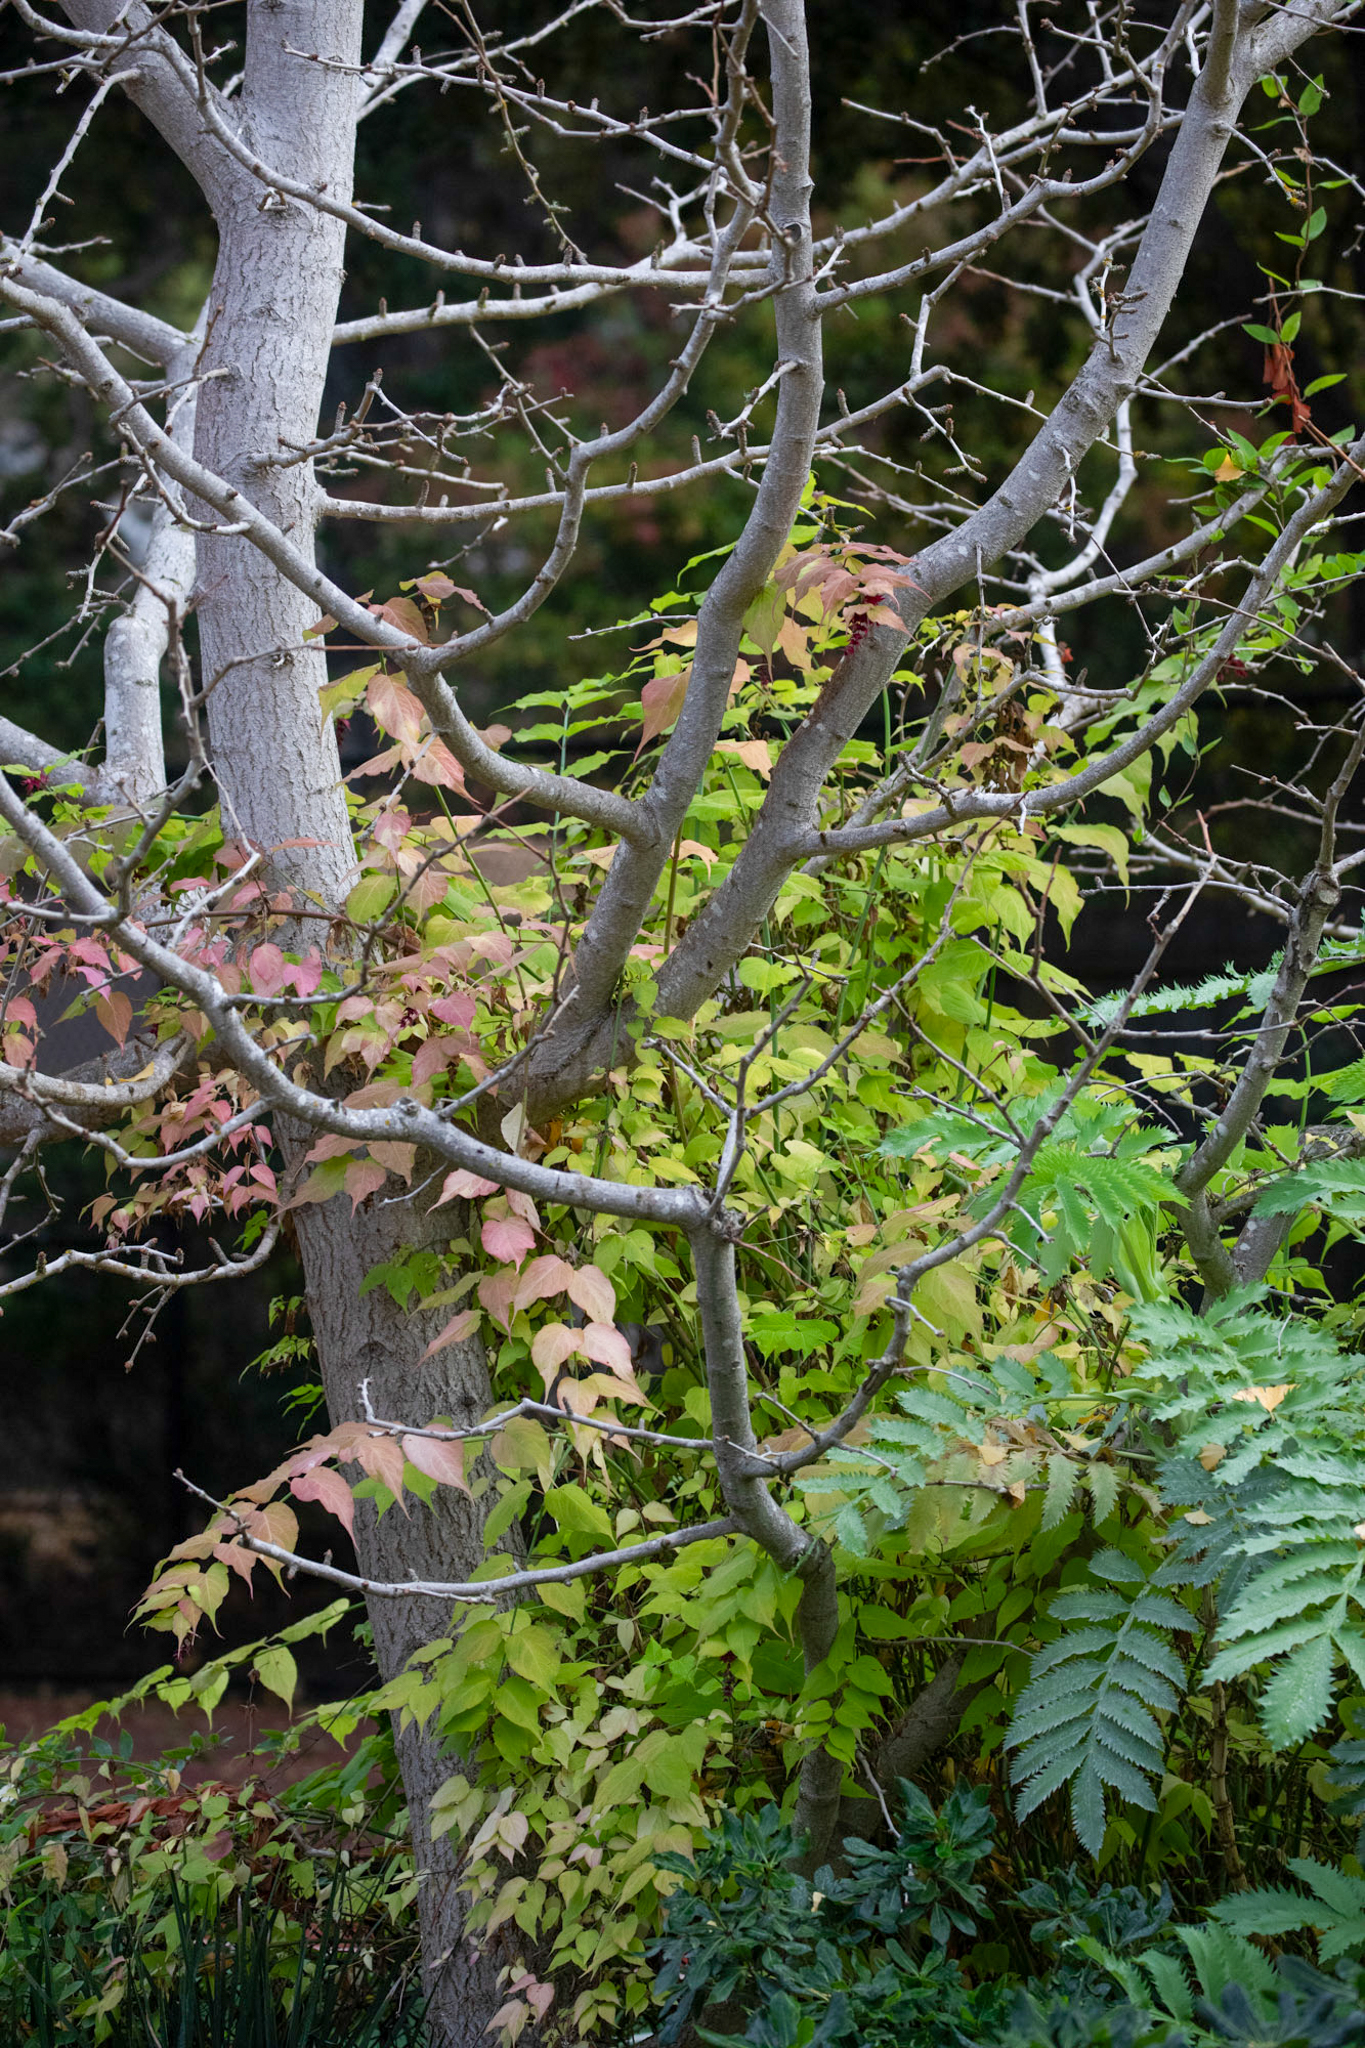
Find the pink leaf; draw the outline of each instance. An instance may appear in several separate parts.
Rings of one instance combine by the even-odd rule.
[[[674,723],[681,710],[691,673],[691,664],[679,671],[656,678],[644,686],[641,699],[642,729],[636,759],[646,745]]]
[[[395,677],[381,675],[373,678],[367,687],[366,694],[367,707],[377,726],[391,738],[397,741],[415,745],[420,735],[423,716],[421,703],[412,692]]]
[[[764,781],[770,780],[773,770],[773,760],[769,742],[762,739],[745,741],[722,740],[717,742],[716,751],[732,754]]]
[[[252,987],[256,992],[267,995],[277,995],[285,985],[286,965],[281,949],[272,943],[265,943],[255,948],[250,957],[250,970]]]
[[[416,1154],[415,1146],[399,1141],[389,1142],[371,1142],[370,1149],[372,1158],[389,1172],[398,1176],[406,1181],[410,1180]]]
[[[386,619],[400,631],[407,633],[424,644],[429,640],[427,625],[420,608],[410,599],[397,596],[380,605],[371,605],[370,610],[378,616]]]
[[[512,1214],[520,1217],[534,1229],[539,1230],[538,1213],[534,1202],[530,1196],[510,1188],[506,1195],[507,1205]]]
[[[132,1005],[127,995],[121,990],[109,988],[95,997],[94,1007],[100,1022],[121,1048],[124,1044],[133,1019]]]
[[[605,1365],[613,1372],[628,1380],[633,1380],[634,1374],[629,1340],[614,1325],[593,1321],[580,1333],[581,1347],[588,1359]]]
[[[448,1345],[466,1341],[478,1327],[481,1318],[477,1310],[469,1308],[457,1313],[428,1345],[422,1354],[419,1363],[423,1363]]]
[[[486,1217],[481,1226],[481,1245],[489,1257],[518,1266],[535,1242],[535,1231],[525,1220],[516,1216]]]
[[[468,1495],[469,1491],[464,1472],[464,1444],[456,1440],[441,1440],[406,1434],[401,1441],[404,1455],[419,1471],[443,1484],[453,1485]]]
[[[468,1030],[473,1023],[476,1012],[476,1002],[472,994],[460,992],[439,999],[431,1003],[430,1012],[442,1022],[461,1030]]]
[[[572,1273],[567,1283],[567,1290],[572,1301],[594,1322],[610,1324],[614,1322],[616,1313],[616,1293],[613,1285],[604,1273],[595,1265],[589,1264]]]
[[[428,785],[444,787],[463,794],[466,786],[463,769],[443,741],[435,737],[423,750],[419,758],[413,762],[411,771],[415,779]],[[436,871],[435,879],[439,886],[439,895],[444,896],[446,884],[445,876]]]
[[[622,1399],[635,1404],[647,1404],[646,1399],[637,1382],[628,1383],[610,1373],[593,1373],[580,1383],[587,1390],[602,1398]]]
[[[536,1332],[531,1349],[532,1359],[548,1386],[566,1359],[580,1351],[580,1333],[561,1322],[544,1326]]]
[[[363,1435],[356,1440],[350,1455],[353,1459],[361,1464],[368,1476],[379,1479],[402,1505],[404,1454],[395,1439],[388,1435],[374,1436]]]
[[[358,1160],[347,1168],[344,1180],[345,1191],[352,1197],[354,1215],[361,1202],[382,1187],[387,1177],[387,1169],[374,1160]]]
[[[496,1184],[466,1169],[456,1169],[445,1177],[439,1201],[433,1206],[438,1207],[451,1200],[460,1199],[468,1200],[498,1192]]]
[[[513,1299],[516,1309],[525,1309],[535,1302],[563,1293],[574,1277],[573,1271],[562,1258],[552,1255],[543,1255],[531,1261],[521,1273]]]
[[[509,1329],[512,1317],[512,1297],[516,1282],[516,1273],[505,1268],[497,1273],[484,1275],[480,1280],[476,1290],[480,1304],[503,1329]]]
[[[306,958],[296,965],[286,965],[284,979],[298,996],[306,998],[314,993],[319,985],[323,969],[321,957],[315,952],[311,952]]]
[[[320,1466],[303,1473],[291,1481],[291,1493],[300,1500],[315,1500],[342,1522],[350,1535],[354,1535],[354,1501],[350,1489],[339,1473],[329,1467]]]

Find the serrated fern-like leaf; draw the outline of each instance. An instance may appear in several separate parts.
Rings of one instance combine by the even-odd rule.
[[[1081,1475],[1081,1467],[1063,1453],[1053,1453],[1047,1460],[1047,1482],[1041,1518],[1041,1529],[1046,1532],[1058,1527],[1069,1512]]]
[[[1365,1161],[1354,1159],[1330,1159],[1308,1164],[1298,1171],[1275,1179],[1258,1194],[1252,1213],[1258,1216],[1295,1214],[1309,1207],[1318,1207],[1339,1220],[1355,1223],[1365,1219]]]
[[[1272,1937],[1310,1927],[1317,1931],[1320,1963],[1365,1952],[1365,1881],[1308,1858],[1294,1858],[1289,1863],[1290,1870],[1309,1890],[1312,1897],[1280,1887],[1267,1887],[1229,1896],[1211,1908],[1215,1919],[1235,1935]]]
[[[1133,1561],[1112,1550],[1101,1553],[1091,1566],[1100,1584],[1069,1590],[1052,1603],[1052,1618],[1081,1624],[1038,1653],[1016,1707],[1005,1745],[1016,1752],[1012,1772],[1021,1819],[1064,1785],[1070,1784],[1073,1822],[1079,1841],[1094,1856],[1104,1840],[1106,1791],[1152,1811],[1156,1805],[1150,1779],[1161,1771],[1164,1743],[1157,1715],[1175,1706],[1185,1673],[1169,1644],[1169,1632],[1189,1624],[1186,1610],[1150,1584]]]
[[[1326,1718],[1331,1705],[1333,1672],[1337,1655],[1330,1634],[1324,1633],[1278,1664],[1262,1692],[1259,1717],[1266,1736],[1276,1749],[1285,1749],[1296,1745],[1312,1735]]]

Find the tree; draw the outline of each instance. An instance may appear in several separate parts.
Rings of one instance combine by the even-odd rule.
[[[1305,46],[1350,18],[1345,4],[1175,6],[1141,28],[1119,7],[1066,32],[1018,12],[1008,113],[899,114],[928,167],[872,221],[826,227],[812,218],[811,103],[820,81],[799,0],[742,1],[656,24],[609,11],[616,34],[668,35],[679,66],[663,112],[574,103],[539,76],[585,9],[498,37],[462,8],[439,26],[450,48],[419,55],[411,0],[365,54],[359,5],[251,0],[238,53],[200,8],[66,0],[62,19],[15,0],[35,57],[11,86],[56,74],[87,96],[31,221],[0,243],[0,288],[31,371],[85,388],[108,444],[10,522],[9,543],[69,491],[108,491],[81,616],[105,635],[103,745],[76,759],[6,720],[0,806],[12,843],[3,1123],[7,1205],[38,1175],[48,1143],[94,1141],[119,1173],[87,1250],[37,1264],[7,1289],[93,1263],[163,1293],[225,1282],[266,1258],[286,1214],[297,1234],[332,1429],[282,1472],[228,1504],[155,1589],[153,1605],[182,1634],[243,1562],[300,1563],[280,1487],[351,1515],[334,1462],[361,1462],[371,1486],[353,1525],[360,1570],[386,1680],[449,1632],[452,1604],[486,1601],[487,1548],[504,1541],[498,1600],[742,1538],[800,1593],[795,1623],[808,1680],[829,1666],[841,1625],[835,1554],[786,1489],[868,1425],[924,1319],[915,1288],[1018,1225],[1044,1165],[1139,1007],[1172,929],[1106,1022],[1070,1010],[1076,1057],[1032,1121],[949,1047],[929,1094],[968,1079],[978,1118],[1006,1147],[984,1204],[898,1263],[890,1314],[849,1397],[779,1450],[760,1448],[736,1249],[763,1202],[748,1185],[757,1125],[832,1083],[943,963],[961,975],[962,902],[988,884],[998,900],[996,963],[1058,1010],[1067,991],[1041,950],[1060,860],[1034,844],[1055,826],[1124,868],[1122,834],[1080,810],[1103,791],[1129,800],[1214,686],[1303,643],[1296,606],[1349,573],[1320,559],[1365,444],[1322,435],[1292,372],[1305,254],[1324,229],[1301,136],[1320,90],[1288,86]],[[691,1263],[721,1513],[546,1566],[526,1565],[490,1463],[461,1456],[520,1419],[571,1441],[696,1452],[698,1443],[621,1419],[646,1397],[644,1346],[597,1261],[524,1260],[549,1209],[660,1231]],[[552,601],[598,508],[724,484],[748,502],[694,610],[676,592],[656,615],[634,768],[579,760],[567,686],[562,742],[476,729],[460,702],[460,672]],[[1267,378],[1289,428],[1259,449],[1232,436],[1197,473],[1206,501],[1177,537],[1120,565],[1109,545],[1142,473],[1135,423],[1169,410],[1189,451],[1203,402],[1174,388],[1200,337],[1152,367],[1210,197],[1230,169],[1258,165],[1301,209],[1294,276],[1272,279]],[[1140,856],[1152,873],[1240,891],[1288,928],[1284,960],[1231,1100],[1181,1166],[1174,1193],[1190,1255],[1214,1296],[1265,1277],[1288,1225],[1216,1206],[1210,1192],[1253,1127],[1337,915],[1346,869],[1333,834],[1360,744],[1351,739],[1314,814],[1321,840],[1293,900],[1203,848],[1152,832]],[[217,269],[196,325],[186,330],[92,283],[44,242],[63,180],[119,93],[190,172],[217,229]],[[529,205],[528,255],[440,246],[352,192],[357,126],[434,87],[500,131]],[[953,413],[990,399],[955,353],[942,308],[1032,229],[1064,252],[1042,278],[1021,258],[1011,292],[1065,305],[1086,338],[992,489]],[[765,977],[774,926],[798,895],[864,876],[869,908],[888,859],[933,862],[943,891],[890,982],[851,978],[819,1056],[762,1073],[825,994],[819,969]],[[505,364],[496,336],[633,294],[668,303],[679,335],[664,376],[634,417],[598,431]],[[430,1830],[450,1762],[433,1727],[405,1714],[397,1737],[425,1886],[422,1912],[441,2040],[479,2040],[505,1996],[512,1937],[466,1939],[452,1835]],[[345,519],[399,527],[414,551],[469,548],[511,520],[553,528],[525,587],[495,612],[436,563],[381,601],[342,587],[318,538]],[[470,418],[413,413],[374,376],[329,429],[319,419],[335,351],[446,329],[489,360],[489,397]],[[648,162],[659,240],[646,257],[587,256],[539,166],[569,141],[618,145]],[[578,1111],[631,1071],[717,1139],[659,1176],[644,1155],[586,1161],[563,1135]],[[825,385],[825,324],[886,304],[908,307],[909,370],[855,409]],[[446,911],[477,874],[462,849],[511,809],[547,876],[538,912]],[[650,456],[671,413],[686,420],[710,344],[737,331],[766,351],[762,375],[679,464]],[[46,1072],[34,994],[56,972],[84,979],[116,1049],[86,1071]],[[1136,675],[1071,676],[1058,618],[1142,597],[1150,624]],[[347,247],[368,243],[460,294],[337,324]],[[497,1400],[481,1333],[566,1292],[576,1312],[536,1332],[540,1396]],[[800,1750],[796,1815],[817,1863],[836,1831],[849,1758],[812,1718]],[[858,782],[866,724],[938,646],[949,651],[937,696]],[[246,1219],[243,1248],[187,1273],[157,1231],[180,1210]],[[840,473],[917,536],[905,554],[860,538],[821,480]],[[894,1740],[901,1770],[962,1707],[951,1657]],[[431,1281],[473,1225],[448,1204],[480,1204],[482,1318]],[[364,801],[342,779],[334,715],[361,706],[391,743],[363,767]],[[921,421],[946,458],[903,480],[879,436],[900,414]],[[691,836],[716,765],[746,778],[715,844]],[[762,1024],[739,1065],[705,1034],[727,1001]],[[1261,81],[1291,143],[1267,153],[1246,110]],[[183,770],[169,774],[160,711],[163,669],[177,699]],[[1124,185],[1149,155],[1162,161],[1152,204],[1131,218]],[[376,1511],[412,1470],[436,1485],[422,1509]],[[1123,1195],[1079,1183],[1122,1235],[1141,1177]],[[622,686],[585,719],[620,730]],[[1098,511],[1079,491],[1117,459]]]

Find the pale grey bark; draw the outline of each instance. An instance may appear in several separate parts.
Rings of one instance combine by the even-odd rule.
[[[197,460],[234,487],[311,559],[316,507],[311,464],[289,459],[315,436],[343,269],[344,229],[316,208],[272,196],[239,173],[216,210],[220,250],[210,295],[195,446]],[[323,907],[336,908],[346,892],[353,859],[333,727],[319,717],[318,692],[327,679],[325,655],[307,636],[319,617],[310,593],[257,557],[244,537],[205,533],[199,551],[201,665],[225,825],[254,845],[273,850],[289,839],[317,842],[270,854],[276,871]],[[238,126],[306,185],[349,200],[360,81],[343,67],[360,64],[362,0],[250,0]]]
[[[105,755],[100,785],[144,814],[166,783],[161,703],[162,668],[174,636],[178,640],[193,597],[197,571],[195,535],[162,497],[155,502],[145,559],[135,568],[136,586],[124,612],[109,626],[105,642]],[[165,359],[169,382],[182,387],[172,398],[171,438],[179,447],[192,447],[197,407],[195,383],[199,343],[192,338]]]

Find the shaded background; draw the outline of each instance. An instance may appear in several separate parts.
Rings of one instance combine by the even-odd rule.
[[[215,1492],[267,1470],[300,1433],[280,1401],[292,1377],[252,1366],[272,1343],[269,1301],[300,1291],[289,1249],[238,1286],[175,1295],[146,1342],[128,1288],[82,1274],[7,1301],[0,1326],[5,1395],[0,1485],[0,1690],[113,1688],[163,1658],[169,1640],[128,1628],[128,1613],[160,1556],[201,1518],[173,1475],[178,1466]],[[847,104],[1017,111],[1024,101],[1013,44],[988,0],[931,0],[889,11],[882,0],[810,0],[817,89],[816,174],[821,207],[855,218],[914,188],[916,138]],[[482,723],[523,692],[556,689],[616,657],[623,645],[570,637],[638,610],[687,558],[730,537],[746,502],[741,485],[728,482],[674,498],[613,504],[591,519],[575,573],[533,620],[461,677],[467,709]],[[100,241],[70,262],[79,274],[189,325],[211,278],[213,237],[195,188],[129,105],[113,103],[64,184],[77,203],[57,226]],[[418,216],[432,239],[552,257],[477,100],[409,92],[363,127],[357,192],[389,201],[399,224]],[[85,746],[101,714],[100,633],[81,639],[67,624],[100,514],[75,492],[0,560],[0,706],[61,746]],[[678,333],[662,293],[495,334],[537,389],[566,392],[589,423],[626,418],[661,377]],[[986,276],[963,279],[942,333],[988,388],[1046,399],[1079,364],[1086,336],[1049,304],[1015,299]],[[1168,333],[1171,347],[1232,315],[1250,318],[1274,232],[1296,224],[1261,176],[1241,175],[1219,187]],[[386,593],[440,559],[495,607],[517,592],[548,531],[525,519],[450,561],[421,529],[332,525],[325,566],[353,589]],[[44,378],[0,384],[0,518],[43,492],[84,448],[113,453],[84,394]],[[374,367],[405,405],[469,413],[495,388],[488,361],[458,333],[337,351],[328,403],[355,403]],[[640,169],[612,145],[576,148],[533,134],[545,187],[569,203],[571,232],[589,255],[636,256],[655,238],[649,211],[618,192]],[[658,109],[692,96],[670,38],[634,43],[605,17],[585,16],[561,42],[551,75],[564,95]],[[38,81],[5,87],[0,222],[21,229],[74,120],[73,99]],[[1202,738],[1221,741],[1183,794],[1186,808],[1248,794],[1242,769],[1293,758],[1291,716],[1234,700],[1202,711]],[[830,376],[854,408],[904,372],[906,299],[832,326]],[[654,449],[662,467],[683,458],[708,405],[728,413],[766,371],[760,327],[719,337],[689,403]],[[1297,362],[1301,384],[1331,369],[1351,373],[1316,406],[1326,432],[1357,418],[1360,309],[1320,300],[1305,318]],[[1313,128],[1320,147],[1353,175],[1365,175],[1365,58],[1353,36],[1311,46],[1331,93]],[[1240,911],[1210,905],[1189,921],[1164,970],[1184,981],[1224,964],[1263,965],[1276,936]],[[1144,902],[1082,914],[1067,964],[1098,989],[1125,982],[1148,946]],[[428,301],[439,279],[354,242],[341,317]],[[1142,658],[1137,624],[1111,612],[1067,621],[1075,662],[1100,683],[1126,676]],[[1120,561],[1158,546],[1178,528],[1179,472],[1164,469],[1135,493],[1111,544]],[[956,426],[994,483],[1020,449],[1014,413],[963,397]],[[80,1236],[79,1210],[103,1189],[103,1162],[60,1153],[50,1167],[67,1219],[36,1242],[51,1255]],[[236,1586],[222,1620],[228,1640],[258,1636],[322,1597],[300,1586],[288,1601],[259,1573],[254,1601]],[[1234,326],[1199,358],[1200,389],[1257,393],[1261,351]],[[1342,192],[1315,267],[1348,290],[1365,291],[1365,267]],[[1301,859],[1291,832],[1234,812],[1218,827],[1219,848]],[[1165,455],[1200,455],[1213,437],[1180,414],[1143,414],[1139,443]],[[1165,157],[1158,147],[1106,203],[1116,221],[1151,201]],[[1058,239],[1034,234],[1009,259],[1041,282],[1067,283]],[[887,452],[940,469],[949,459],[894,417],[878,430]],[[304,1675],[327,1692],[353,1679],[333,1646],[311,1649]],[[28,61],[29,32],[0,14],[0,71]],[[1354,658],[1364,636],[1361,598],[1338,603],[1339,645]],[[1303,686],[1317,716],[1347,705],[1339,682],[1324,670]],[[33,336],[0,336],[0,366],[31,368],[43,350]],[[500,0],[498,25],[509,34],[544,14],[523,0]],[[1223,410],[1215,417],[1257,438],[1284,422]],[[878,515],[874,538],[909,550],[913,528]],[[1102,456],[1081,480],[1094,501],[1109,481]],[[518,456],[511,478],[539,488],[539,474]],[[972,38],[926,73],[931,55],[963,35]],[[212,14],[220,41],[233,33],[233,9]],[[186,1233],[186,1261],[201,1263],[207,1246]],[[352,763],[370,751],[359,731],[347,741]],[[436,16],[419,42],[446,45]],[[333,487],[363,493],[365,476]]]

